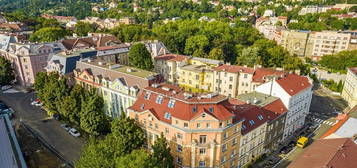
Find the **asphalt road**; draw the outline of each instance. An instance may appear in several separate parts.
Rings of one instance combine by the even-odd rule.
[[[73,163],[79,158],[81,150],[85,143],[83,139],[73,137],[62,128],[60,126],[61,122],[51,119],[46,122],[41,121],[48,118],[46,112],[38,107],[32,106],[30,104],[32,98],[34,101],[34,93],[25,93],[20,92],[16,93],[0,93],[0,100],[4,102],[15,111],[15,122],[20,120],[24,122],[38,133],[45,139],[47,143],[51,144],[65,159]]]

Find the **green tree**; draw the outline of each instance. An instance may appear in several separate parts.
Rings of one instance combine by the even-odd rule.
[[[102,107],[103,109],[103,99],[97,95],[96,94],[92,94],[84,100],[83,99],[81,104],[82,106],[80,116],[80,127],[85,131],[90,134],[94,136],[98,136],[107,132],[108,130],[108,123],[109,125],[107,118],[104,113]]]
[[[186,40],[185,51],[186,54],[191,55],[196,51],[199,50],[203,51],[205,54],[209,46],[209,42],[208,38],[204,35],[196,35],[191,37]]]
[[[93,24],[85,22],[80,21],[78,22],[77,22],[75,26],[74,31],[78,36],[87,36],[89,32],[95,32],[97,30],[98,26],[95,24]]]
[[[59,27],[44,27],[46,28],[42,28],[37,31],[30,36],[30,41],[35,42],[51,42],[56,41],[64,37],[68,34],[65,30]]]
[[[43,98],[44,89],[48,79],[48,76],[46,72],[38,72],[36,75],[34,84],[34,88],[36,92],[38,98],[42,100],[44,97]]]
[[[153,162],[156,167],[167,168],[172,168],[174,167],[173,158],[170,153],[170,147],[169,147],[163,134],[161,134],[161,136],[157,139],[155,143],[152,147],[153,151],[152,158]]]
[[[122,113],[119,119],[115,119],[112,123],[112,125],[111,129],[113,137],[118,141],[117,144],[122,148],[117,150],[120,153],[127,154],[131,152],[132,150],[137,149],[143,146],[145,142],[145,139],[144,132],[135,122],[135,120],[125,116],[125,113]]]
[[[128,54],[129,58],[129,61],[131,66],[146,70],[152,70],[153,68],[153,64],[152,60],[151,55],[146,48],[144,44],[140,43],[137,43],[132,46]]]
[[[259,49],[256,47],[250,47],[243,49],[241,54],[238,58],[237,56],[237,64],[239,65],[243,65],[254,66],[255,64],[259,64],[260,62]]]
[[[220,48],[215,48],[211,50],[209,54],[208,58],[218,60],[223,60],[224,58],[224,54],[222,49]]]
[[[12,66],[10,61],[5,59],[4,57],[0,56],[0,87],[2,86],[11,84],[15,78],[15,77]]]
[[[95,140],[95,138],[91,138],[88,143],[84,148],[82,152],[81,153],[80,158],[76,161],[75,166],[77,168],[114,168],[115,166],[115,162],[114,158],[118,156],[112,154],[116,151],[114,151],[113,146],[115,142],[108,141],[107,138],[103,140]]]
[[[141,167],[146,168],[153,167],[149,164],[151,164],[151,160],[150,156],[147,151],[146,151],[142,149],[137,149],[139,150],[133,150],[130,154],[126,155],[123,156],[116,159],[116,168],[137,168]]]

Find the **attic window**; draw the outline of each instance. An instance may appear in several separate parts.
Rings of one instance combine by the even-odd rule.
[[[209,110],[212,114],[214,112],[214,108],[212,107],[210,107]]]
[[[158,96],[156,100],[156,103],[161,104],[162,104],[163,101],[163,97],[162,96]]]
[[[204,112],[202,115],[202,118],[205,118],[206,114]]]
[[[166,112],[164,117],[169,120],[171,118],[171,114],[168,112]]]
[[[143,97],[147,100],[150,99],[151,92],[146,92],[145,96]]]
[[[175,100],[171,99],[170,100],[168,103],[168,106],[169,108],[173,108],[175,104]]]
[[[193,113],[196,113],[197,111],[197,107],[193,107],[192,110]]]
[[[263,120],[263,116],[261,115],[259,115],[258,118],[259,120]]]
[[[249,121],[250,125],[254,125],[256,123],[252,120]]]

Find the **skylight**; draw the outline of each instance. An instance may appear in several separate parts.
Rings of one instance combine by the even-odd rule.
[[[214,112],[214,108],[212,107],[210,107],[209,110],[212,114]]]
[[[258,118],[259,120],[263,120],[263,116],[261,115],[259,115]]]
[[[249,121],[250,125],[254,125],[256,123],[252,120]]]
[[[246,127],[243,123],[242,125],[242,128],[243,130],[247,128]]]

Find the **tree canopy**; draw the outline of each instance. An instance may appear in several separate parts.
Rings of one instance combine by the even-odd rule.
[[[46,28],[42,28],[37,31],[30,36],[30,41],[35,42],[51,42],[56,41],[60,39],[61,39],[67,35],[68,35],[67,31],[59,27],[44,27]]]
[[[346,69],[349,67],[357,67],[357,50],[351,50],[349,51],[342,51],[338,53],[330,55],[324,55],[319,62],[320,65],[334,71],[346,72]]]
[[[151,55],[147,49],[146,49],[145,45],[141,43],[137,43],[132,46],[128,54],[129,58],[129,64],[134,67],[146,70],[152,70],[153,68],[153,64],[152,60]]]
[[[1,55],[0,57],[0,87],[6,85],[12,84],[12,83],[15,78],[15,77],[11,62],[3,57]]]

